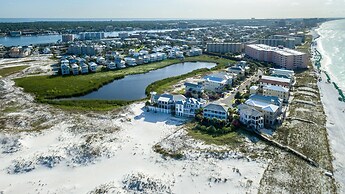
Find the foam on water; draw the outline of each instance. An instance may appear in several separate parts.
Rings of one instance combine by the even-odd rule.
[[[345,20],[338,20],[334,21],[323,23],[317,31],[321,37],[319,38],[318,43],[320,51],[323,55],[322,68],[328,72],[332,78],[339,86],[343,90],[345,90]]]

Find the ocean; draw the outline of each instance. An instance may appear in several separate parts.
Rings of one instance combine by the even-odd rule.
[[[345,20],[336,20],[321,24],[317,31],[320,36],[318,42],[318,46],[323,57],[321,69],[326,70],[330,75],[332,80],[345,92]]]

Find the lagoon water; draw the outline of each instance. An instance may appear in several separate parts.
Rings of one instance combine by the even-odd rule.
[[[320,35],[320,39],[318,43],[321,48],[320,52],[324,58],[322,65],[324,66],[322,68],[328,72],[333,80],[337,83],[342,90],[345,90],[345,20],[338,20],[334,21],[323,23],[317,31]]]
[[[61,35],[41,35],[39,36],[30,36],[12,37],[0,37],[0,45],[7,46],[7,47],[14,46],[26,46],[38,44],[44,44],[55,43],[63,38],[62,37]]]
[[[72,99],[89,99],[112,100],[137,100],[141,99],[146,98],[145,89],[146,91],[147,86],[156,81],[171,77],[182,75],[193,71],[198,69],[207,68],[209,69],[216,66],[216,63],[194,62],[186,62],[173,65],[160,69],[154,70],[144,74],[129,75],[122,79],[116,80],[102,87],[98,90],[84,96],[78,97]]]
[[[0,37],[0,45],[7,46],[7,47],[14,46],[26,46],[40,44],[45,44],[56,43],[62,39],[62,35],[40,35],[36,36],[30,36],[12,37],[6,36],[8,37]],[[114,37],[118,36],[119,33],[124,33],[133,34],[141,32],[148,33],[156,33],[174,31],[178,29],[163,29],[161,30],[143,30],[127,31],[123,31],[105,32],[105,37]],[[203,29],[201,28],[192,28],[195,29]],[[75,37],[78,37],[77,33]]]

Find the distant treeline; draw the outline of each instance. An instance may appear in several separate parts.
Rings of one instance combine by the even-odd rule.
[[[186,28],[208,27],[226,25],[233,25],[268,26],[275,25],[282,20],[278,19],[239,19],[235,20],[174,20],[130,21],[111,21],[113,20],[105,21],[43,21],[29,22],[7,23],[0,23],[0,33],[8,33],[11,31],[23,31],[28,32],[43,33],[46,31],[55,31],[61,33],[88,32],[86,31],[115,31],[128,30],[129,28],[146,30],[157,29],[163,29]],[[310,25],[314,25],[320,22],[325,21],[325,19],[285,19],[286,22],[296,25],[306,23]]]
[[[250,19],[252,20],[173,20],[141,21],[76,21],[43,21],[31,22],[9,23],[0,23],[0,32],[5,33],[12,31],[28,31],[35,32],[54,31],[63,33],[67,33],[93,31],[102,31],[111,30],[115,31],[128,30],[128,28],[147,30],[152,29],[168,29],[190,27],[208,27],[233,24],[238,25],[272,25],[278,20],[256,20]]]

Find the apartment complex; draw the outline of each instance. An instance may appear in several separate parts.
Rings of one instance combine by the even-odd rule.
[[[216,53],[223,53],[221,54],[228,53],[241,53],[243,51],[244,47],[245,46],[241,43],[207,43],[207,52]]]
[[[281,68],[290,69],[307,68],[307,64],[308,58],[307,54],[294,50],[281,47],[272,47],[267,45],[261,44],[250,44],[245,46],[245,53],[247,56],[256,60],[273,63],[281,67]]]

